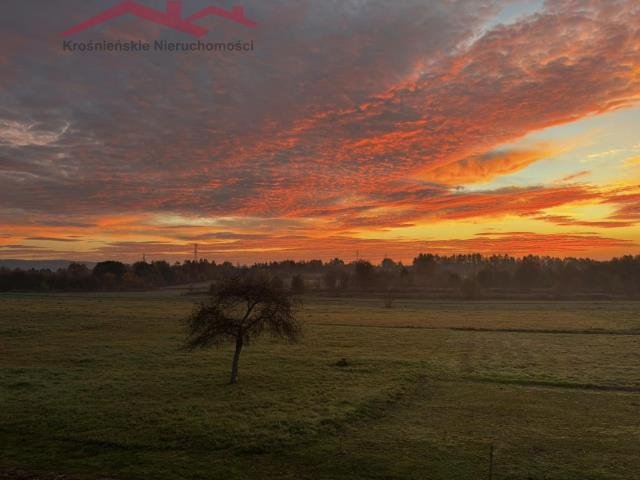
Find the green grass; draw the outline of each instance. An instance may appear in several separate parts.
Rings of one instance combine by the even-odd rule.
[[[230,348],[190,354],[180,351],[182,333],[179,321],[191,310],[194,299],[166,294],[104,295],[0,295],[0,467],[69,474],[88,479],[110,476],[121,479],[487,479],[489,445],[496,445],[495,479],[640,479],[640,303],[448,302],[398,301],[393,309],[383,309],[381,299],[307,299],[302,317],[306,325],[303,342],[286,346],[265,338],[242,352],[239,386],[226,386],[231,354]],[[351,366],[340,368],[335,363],[345,357]]]

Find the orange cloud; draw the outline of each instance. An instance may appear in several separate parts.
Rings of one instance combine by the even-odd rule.
[[[592,227],[603,228],[619,228],[631,226],[636,223],[632,221],[610,220],[595,221],[583,220],[579,220],[569,216],[553,215],[542,215],[535,217],[536,219],[550,222],[558,225],[565,226]]]
[[[486,182],[500,176],[516,172],[525,168],[531,164],[549,157],[556,151],[552,148],[540,146],[538,149],[497,151],[475,156],[426,170],[423,177],[427,180],[452,185],[468,184]]]

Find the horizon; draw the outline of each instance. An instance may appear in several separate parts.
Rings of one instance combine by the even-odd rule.
[[[376,258],[361,256],[349,259],[340,257],[320,258],[290,258],[257,260],[252,263],[245,263],[235,262],[229,259],[214,259],[206,257],[174,259],[148,257],[130,260],[111,258],[80,260],[61,258],[28,259],[24,258],[0,258],[0,268],[4,268],[3,264],[12,263],[28,263],[39,264],[52,263],[85,264],[96,264],[108,262],[119,262],[129,266],[138,263],[152,264],[156,262],[165,262],[172,265],[177,263],[181,264],[204,261],[214,264],[220,265],[227,263],[240,267],[250,267],[267,264],[292,262],[299,264],[319,261],[328,266],[334,260],[342,261],[347,266],[361,261],[370,263],[375,266],[379,266],[386,260],[390,260],[399,265],[412,266],[414,260],[420,255],[433,255],[438,258],[447,258],[480,255],[483,260],[493,257],[511,258],[516,261],[520,261],[529,256],[545,259],[564,261],[574,260],[581,261],[591,261],[605,263],[625,258],[639,258],[640,254],[629,253],[607,258],[600,259],[584,256],[566,256],[538,255],[532,254],[517,256],[506,253],[498,253],[486,255],[476,252],[456,252],[441,254],[425,251],[416,253],[412,258],[400,259],[387,256]]]
[[[0,258],[29,260],[114,258],[128,263],[145,255],[170,261],[192,257],[193,244],[198,243],[202,257],[242,264],[286,259],[391,258],[406,261],[421,250],[445,255],[462,252],[603,259],[640,254],[640,145],[634,126],[640,125],[640,12],[632,1],[576,5],[571,2],[504,1],[433,4],[410,0],[392,6],[380,1],[321,4],[309,0],[271,4],[250,0],[243,3],[245,14],[258,25],[252,28],[214,16],[196,20],[207,42],[252,40],[256,51],[240,53],[70,52],[61,49],[59,34],[114,5],[117,0],[69,0],[63,4],[39,2],[39,15],[33,15],[33,2],[7,0],[1,21],[3,36],[0,125]],[[128,15],[71,37],[73,42],[190,40],[186,34]],[[213,4],[208,0],[183,1],[185,18]],[[139,4],[162,10],[165,0],[140,0]]]

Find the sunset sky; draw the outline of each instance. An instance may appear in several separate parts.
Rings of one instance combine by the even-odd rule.
[[[64,53],[60,32],[120,2],[116,0],[2,0],[0,24],[0,258],[92,260],[189,259],[195,242],[202,256],[211,260],[241,262],[332,257],[409,260],[419,252],[536,254],[606,258],[627,253],[640,255],[640,2],[633,1],[594,1],[260,0],[183,0],[187,15],[211,4],[228,9],[238,3],[258,26],[253,29],[215,16],[196,22],[210,31],[201,41],[219,42],[254,41],[256,51],[239,53],[204,52]],[[72,37],[72,41],[194,41],[191,36],[128,16]],[[164,10],[164,1],[139,0],[141,4]]]

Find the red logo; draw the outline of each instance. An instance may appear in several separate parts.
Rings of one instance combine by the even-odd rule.
[[[249,27],[256,27],[257,23],[246,18],[244,14],[244,8],[239,6],[234,7],[229,11],[213,6],[207,7],[186,18],[182,18],[182,0],[166,0],[166,11],[157,10],[137,3],[131,0],[125,0],[117,5],[69,29],[61,34],[64,38],[95,27],[116,18],[129,14],[148,21],[165,26],[196,37],[201,37],[207,34],[207,30],[193,23],[197,20],[209,16],[218,16]]]

